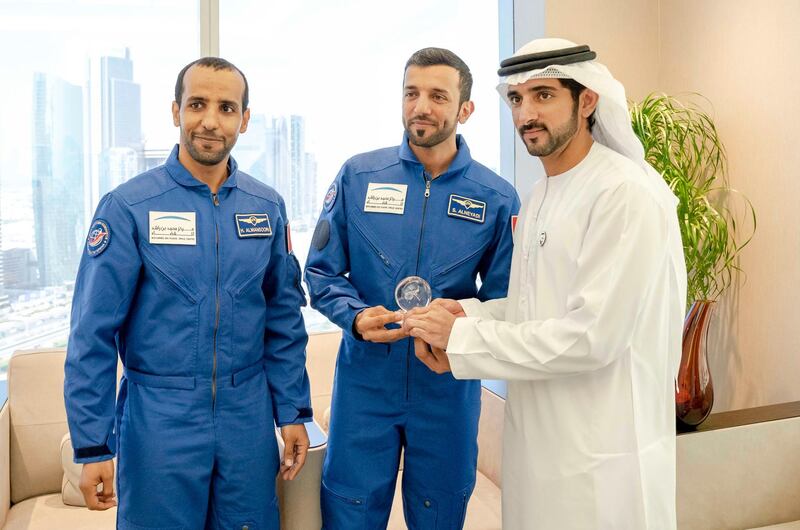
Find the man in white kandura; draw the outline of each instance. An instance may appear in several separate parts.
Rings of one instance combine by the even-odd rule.
[[[514,122],[530,154],[539,157],[548,177],[538,181],[521,212],[515,240],[508,297],[481,303],[476,300],[440,300],[408,314],[403,327],[416,338],[417,356],[435,372],[451,371],[458,379],[491,378],[509,380],[505,415],[503,465],[503,528],[507,530],[554,529],[672,529],[676,528],[674,380],[679,361],[686,292],[686,275],[676,210],[677,200],[657,172],[644,161],[642,147],[631,129],[624,90],[588,48],[560,39],[540,39],[523,46],[513,57],[502,62],[499,73],[504,78],[498,89],[511,108]]]

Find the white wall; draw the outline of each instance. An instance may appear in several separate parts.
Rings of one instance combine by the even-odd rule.
[[[800,159],[800,150],[795,146],[800,130],[800,67],[800,33],[795,28],[800,19],[800,2],[793,0],[750,1],[738,0],[546,0],[536,17],[515,17],[515,46],[539,36],[562,37],[593,47],[601,60],[626,87],[629,99],[638,100],[654,90],[675,94],[697,91],[711,100],[719,131],[728,151],[731,185],[751,198],[758,215],[758,231],[752,244],[742,253],[741,266],[746,273],[746,281],[722,300],[712,327],[709,349],[716,394],[715,412],[800,400],[800,321],[796,307],[800,298]],[[514,3],[532,5],[526,0],[518,0]],[[541,17],[546,22],[541,32]]]

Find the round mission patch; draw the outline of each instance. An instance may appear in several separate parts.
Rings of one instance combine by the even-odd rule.
[[[93,257],[97,256],[103,252],[109,245],[111,233],[110,228],[107,222],[101,219],[96,219],[93,223],[89,231],[89,234],[87,238],[86,247],[87,254]]]
[[[326,194],[324,201],[324,207],[326,211],[330,211],[336,200],[337,192],[337,185],[335,181],[330,187]]]

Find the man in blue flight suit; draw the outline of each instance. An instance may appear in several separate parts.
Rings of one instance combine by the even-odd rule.
[[[247,81],[236,67],[220,58],[204,58],[189,64],[178,74],[172,120],[180,130],[180,141],[164,164],[125,183],[100,199],[76,280],[65,374],[65,399],[76,463],[84,463],[80,486],[90,510],[115,506],[113,455],[118,456],[119,529],[280,528],[274,482],[280,467],[284,479],[293,479],[304,463],[309,441],[303,423],[312,417],[304,353],[307,337],[299,307],[305,303],[297,261],[288,245],[288,225],[284,203],[278,193],[240,171],[229,153],[249,120]],[[274,421],[279,426],[286,445],[283,463],[279,463]],[[117,355],[125,367],[115,408],[114,404]]]
[[[471,158],[466,142],[456,131],[457,124],[466,122],[475,106],[469,101],[472,81],[468,66],[448,49],[428,48],[416,52],[406,63],[403,92],[404,137],[402,145],[359,155],[347,161],[329,189],[312,242],[305,273],[312,305],[343,329],[332,400],[328,449],[323,471],[322,502],[324,528],[339,530],[386,528],[391,508],[400,456],[404,450],[402,490],[406,523],[410,529],[462,529],[467,503],[474,487],[477,459],[477,433],[480,408],[480,381],[456,381],[451,375],[437,376],[415,358],[412,343],[393,323],[401,319],[395,300],[395,285],[408,276],[419,276],[429,281],[433,296],[475,296],[483,300],[506,296],[512,248],[512,223],[520,204],[513,186]],[[431,449],[446,446],[446,455]],[[478,274],[482,283],[480,289],[475,285]]]

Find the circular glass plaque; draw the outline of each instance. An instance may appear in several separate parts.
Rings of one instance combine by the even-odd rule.
[[[404,311],[409,311],[414,308],[427,306],[431,301],[432,295],[430,286],[427,281],[420,277],[416,276],[409,276],[400,281],[397,286],[395,292],[395,299],[400,309]]]

